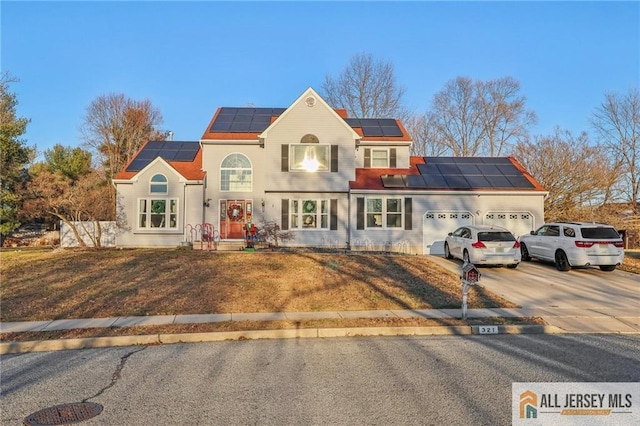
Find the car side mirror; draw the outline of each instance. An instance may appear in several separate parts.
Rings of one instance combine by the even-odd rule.
[[[535,231],[531,230],[533,231],[530,231],[530,235],[535,235]]]
[[[449,231],[448,236],[452,236],[453,234],[454,233],[450,232]]]

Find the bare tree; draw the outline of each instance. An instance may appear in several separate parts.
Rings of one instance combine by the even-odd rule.
[[[405,126],[413,141],[411,148],[411,155],[420,156],[438,156],[447,155],[448,151],[447,147],[443,145],[437,137],[436,128],[431,115],[429,113],[422,115],[413,115],[406,119]]]
[[[397,84],[395,76],[393,63],[375,59],[371,53],[360,53],[353,56],[345,69],[341,72],[337,78],[327,75],[322,86],[323,96],[333,108],[346,108],[350,114],[360,118],[401,118],[405,113],[402,103],[402,98],[406,90]]]
[[[597,220],[598,208],[608,201],[610,190],[616,179],[615,167],[610,162],[602,147],[590,145],[586,133],[582,133],[577,137],[572,136],[570,132],[556,128],[553,134],[537,138],[534,142],[520,141],[511,153],[542,185],[550,193],[545,200],[545,220]]]
[[[510,143],[515,144],[528,139],[528,128],[537,122],[536,113],[525,109],[526,98],[519,94],[521,84],[510,76],[484,82],[480,81],[476,82],[476,100],[480,115],[480,120],[485,133],[484,150],[490,156],[501,156]]]
[[[634,215],[638,215],[638,206],[640,191],[640,95],[638,88],[633,88],[623,95],[616,93],[607,93],[603,102],[592,115],[591,122],[600,142],[608,149],[619,168],[620,181],[619,191],[624,199],[631,204]]]
[[[498,156],[507,151],[509,146],[528,139],[528,127],[536,122],[536,114],[525,108],[526,97],[519,95],[520,85],[514,78],[507,77],[486,81],[474,81],[466,77],[458,77],[446,83],[444,89],[436,94],[433,99],[431,111],[427,114],[435,127],[435,137],[453,156],[468,156],[481,155]]]
[[[154,139],[159,140],[164,140],[164,134],[157,128],[163,121],[162,116],[158,109],[153,106],[149,100],[137,101],[128,98],[122,94],[101,95],[88,106],[81,132],[86,144],[97,152],[110,180],[133,156],[146,141]]]
[[[482,118],[476,102],[475,86],[471,79],[464,77],[460,77],[448,82],[443,90],[437,93],[434,97],[432,105],[432,115],[436,130],[439,143],[448,148],[454,156],[474,156],[480,152],[485,132],[482,126]]]

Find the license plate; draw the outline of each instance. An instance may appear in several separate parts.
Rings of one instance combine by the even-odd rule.
[[[609,244],[607,243],[600,243],[599,246],[601,248],[607,248]]]
[[[504,248],[497,248],[495,249],[496,253],[502,253],[504,252]]]

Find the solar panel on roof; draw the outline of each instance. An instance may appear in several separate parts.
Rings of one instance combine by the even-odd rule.
[[[153,159],[157,157],[160,151],[159,149],[151,149],[145,148],[137,155],[136,159]]]
[[[442,175],[461,175],[462,173],[458,167],[454,164],[440,164],[437,166]]]
[[[384,136],[394,137],[398,137],[403,136],[403,134],[399,127],[396,125],[392,126],[382,126],[381,128]]]
[[[256,133],[264,131],[271,123],[272,116],[278,116],[287,109],[283,108],[260,108],[248,107],[244,108],[228,107],[222,107],[210,128],[210,132],[252,132]]]
[[[384,136],[384,134],[381,127],[379,126],[364,125],[363,124],[362,129],[364,136]]]
[[[427,176],[423,176],[423,178],[427,186],[427,188],[443,188],[441,189],[449,188],[448,184],[442,175],[425,175]]]
[[[478,167],[476,165],[472,164],[459,164],[458,167],[462,174],[467,175],[482,175],[482,173]]]
[[[491,186],[491,188],[501,188],[505,189],[508,188],[512,188],[512,186],[508,179],[504,176],[500,175],[501,176],[485,176]]]
[[[126,170],[131,172],[134,171],[138,171],[142,170],[145,166],[151,162],[151,160],[147,160],[135,159],[129,165]]]
[[[534,188],[534,185],[527,179],[523,176],[521,175],[519,176],[508,176],[506,177],[513,187],[518,188]]]
[[[486,176],[489,175],[494,175],[501,176],[502,174],[496,165],[486,164],[481,164],[477,165],[478,169],[482,172],[482,174]]]
[[[424,175],[427,175],[440,174],[440,172],[436,164],[426,163],[428,164],[418,164],[417,167],[420,173]]]
[[[520,175],[521,175],[521,173],[513,164],[505,165],[497,165],[497,167],[503,175],[515,176]]]
[[[410,188],[427,188],[428,186],[425,181],[423,176],[421,175],[406,175],[405,178],[406,186]]]
[[[487,178],[481,175],[465,175],[465,177],[467,181],[472,189],[478,189],[489,188],[492,186],[491,185],[487,179]]]
[[[464,189],[471,188],[470,184],[467,181],[464,176],[460,175],[443,175],[444,179],[447,183],[449,188],[460,189]]]

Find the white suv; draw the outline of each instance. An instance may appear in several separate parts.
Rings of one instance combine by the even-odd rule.
[[[545,224],[529,234],[520,236],[520,248],[523,261],[533,258],[554,262],[558,270],[567,271],[574,267],[599,266],[602,271],[612,271],[623,262],[624,256],[623,240],[614,227],[599,223],[575,222],[559,222]]]

